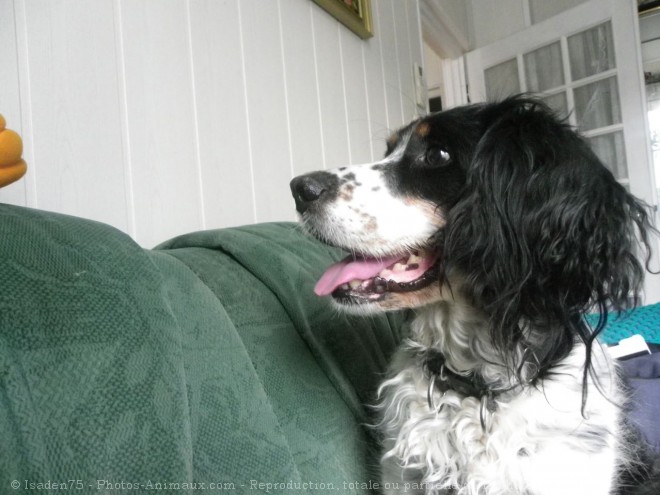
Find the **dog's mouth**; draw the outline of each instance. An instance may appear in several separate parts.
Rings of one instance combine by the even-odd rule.
[[[329,267],[318,281],[314,290],[317,295],[322,296],[330,295],[340,302],[344,301],[352,303],[375,302],[385,297],[387,293],[417,291],[429,285],[438,279],[438,255],[428,249],[417,249],[405,254],[382,257],[373,257],[365,255],[357,255],[349,256],[341,261]]]

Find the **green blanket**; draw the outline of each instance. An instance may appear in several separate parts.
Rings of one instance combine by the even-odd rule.
[[[171,240],[153,251],[143,250],[125,235],[105,225],[76,218],[0,204],[0,493],[15,493],[11,484],[61,494],[62,483],[81,493],[119,493],[122,488],[138,494],[160,488],[179,493],[198,493],[200,488],[231,489],[236,493],[361,493],[374,476],[367,408],[387,361],[400,339],[401,317],[362,319],[344,317],[310,292],[316,278],[339,254],[302,235],[294,224],[272,224],[197,233]]]

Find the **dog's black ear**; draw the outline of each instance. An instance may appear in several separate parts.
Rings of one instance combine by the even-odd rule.
[[[647,232],[651,229],[646,207],[629,194],[592,152],[586,143],[567,125],[557,120],[546,106],[534,100],[516,98],[483,107],[484,132],[467,171],[465,194],[450,212],[445,239],[446,275],[459,277],[468,297],[490,317],[493,342],[506,354],[521,337],[523,327],[542,329],[546,334],[538,359],[558,360],[569,351],[576,333],[589,344],[593,336],[581,317],[593,308],[597,311],[620,310],[637,301],[643,276],[643,267],[638,258],[639,238],[648,250]]]

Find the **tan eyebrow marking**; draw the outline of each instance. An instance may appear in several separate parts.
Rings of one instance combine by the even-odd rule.
[[[419,124],[415,130],[415,132],[418,136],[422,137],[426,137],[430,132],[430,126],[427,122],[423,122]]]
[[[394,147],[399,139],[399,137],[398,133],[394,133],[388,137],[386,141],[387,143],[390,147]]]

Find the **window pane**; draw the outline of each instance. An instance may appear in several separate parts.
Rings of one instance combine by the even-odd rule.
[[[613,41],[612,36],[611,24],[609,21],[605,23],[583,32],[579,33],[568,38],[568,47],[572,80],[575,81],[596,74],[603,72],[616,67]]]
[[[488,100],[499,100],[515,94],[520,93],[520,85],[518,75],[518,66],[517,59],[510,60],[489,68],[484,71],[486,87],[486,92]]]
[[[525,73],[528,91],[536,92],[540,92],[563,85],[564,83],[564,76],[560,43],[557,42],[538,49],[524,55],[524,59]]]
[[[606,79],[582,86],[574,89],[574,97],[578,128],[582,131],[586,131],[622,122],[621,121],[621,112],[619,103],[618,86],[616,77],[611,77]]]
[[[590,138],[588,140],[594,152],[600,159],[612,172],[617,179],[627,179],[628,176],[623,135],[622,131],[615,132]]]
[[[541,96],[541,100],[545,102],[555,113],[559,119],[567,118],[569,113],[568,110],[567,97],[565,92],[561,92],[556,94],[548,96],[542,97]]]

